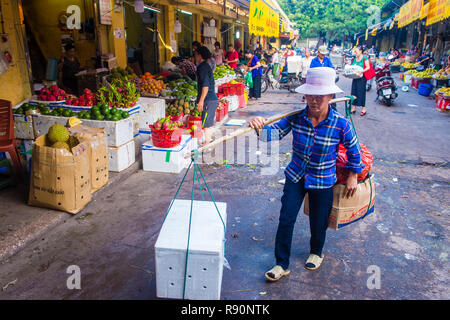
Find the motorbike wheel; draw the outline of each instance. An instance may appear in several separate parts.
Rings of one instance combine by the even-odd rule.
[[[269,80],[267,79],[263,79],[261,85],[261,93],[265,93],[267,90],[269,86]]]
[[[296,79],[292,81],[289,85],[289,92],[294,93],[296,93],[296,91],[295,91],[301,84],[300,80],[298,79]]]
[[[390,99],[384,99],[384,104],[385,102],[386,106],[392,106],[392,100]]]

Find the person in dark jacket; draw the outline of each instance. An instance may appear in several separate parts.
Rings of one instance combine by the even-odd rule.
[[[252,51],[248,50],[246,52],[246,57],[248,61],[248,69],[247,71],[252,73],[253,86],[254,87],[249,89],[249,99],[253,99],[257,100],[257,99],[261,98],[261,89],[262,75],[263,73],[261,65],[259,58],[255,55],[254,55]]]

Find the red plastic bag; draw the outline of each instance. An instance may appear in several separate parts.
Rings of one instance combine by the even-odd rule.
[[[349,174],[349,170],[345,167],[348,161],[346,151],[347,153],[347,149],[341,144],[339,147],[339,151],[337,157],[336,164],[337,184],[346,184],[347,179]],[[366,145],[361,144],[361,160],[363,164],[364,162],[365,167],[362,172],[358,174],[357,180],[362,181],[366,178],[373,164],[374,159],[372,154]]]

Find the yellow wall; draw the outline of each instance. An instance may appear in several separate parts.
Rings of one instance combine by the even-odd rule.
[[[22,35],[19,33],[23,26],[20,24],[19,11],[16,1],[8,0],[0,0],[3,11],[5,31],[9,36],[11,53],[14,60],[14,65],[10,67],[8,71],[0,76],[0,99],[10,100],[14,106],[31,96],[31,91],[25,55],[23,48],[24,44]]]
[[[87,17],[93,17],[93,8],[90,1],[82,0],[48,0],[44,1],[26,0],[22,0],[25,19],[31,30],[45,58],[60,58],[62,54],[61,36],[66,33],[61,31],[59,24],[58,18],[61,13],[66,12],[68,6],[73,5],[78,5],[81,9],[81,22],[83,23]],[[79,34],[77,30],[73,30],[72,32],[77,52],[77,56],[82,66],[88,65],[92,65],[91,57],[95,56],[96,45],[94,40],[86,40],[83,34]],[[86,7],[86,12],[83,11]]]

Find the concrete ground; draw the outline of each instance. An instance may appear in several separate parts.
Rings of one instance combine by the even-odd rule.
[[[449,115],[437,111],[433,100],[418,95],[414,89],[400,95],[393,107],[386,107],[375,101],[373,89],[368,94],[368,112],[367,117],[353,116],[360,142],[367,145],[375,156],[373,171],[376,181],[376,211],[365,219],[338,231],[328,230],[324,253],[326,257],[320,269],[313,272],[305,270],[303,266],[309,251],[309,229],[307,217],[300,211],[294,233],[290,268],[292,275],[275,283],[266,283],[263,274],[274,265],[273,248],[283,186],[278,182],[285,177],[282,170],[273,175],[261,175],[261,166],[216,163],[201,166],[216,201],[227,202],[227,258],[232,270],[224,269],[221,299],[450,299],[448,258],[449,250],[449,236],[450,146]],[[156,299],[154,247],[165,214],[182,176],[148,172],[132,168],[125,174],[119,175],[116,181],[94,195],[94,200],[77,216],[25,206],[25,189],[7,189],[0,192],[0,237],[11,245],[21,245],[20,250],[2,249],[5,253],[0,263],[0,299]],[[257,115],[268,116],[296,109],[299,104],[299,96],[282,91],[263,94],[261,101],[251,102],[247,108],[231,113],[231,118],[250,119]],[[67,268],[72,264],[81,268],[81,290],[67,290]],[[292,141],[289,135],[280,144],[280,167],[285,167],[289,161]],[[380,288],[369,289],[374,270],[380,272]],[[178,198],[190,199],[190,176]],[[338,84],[349,94],[351,82],[342,77]],[[13,233],[17,240],[8,238]]]

